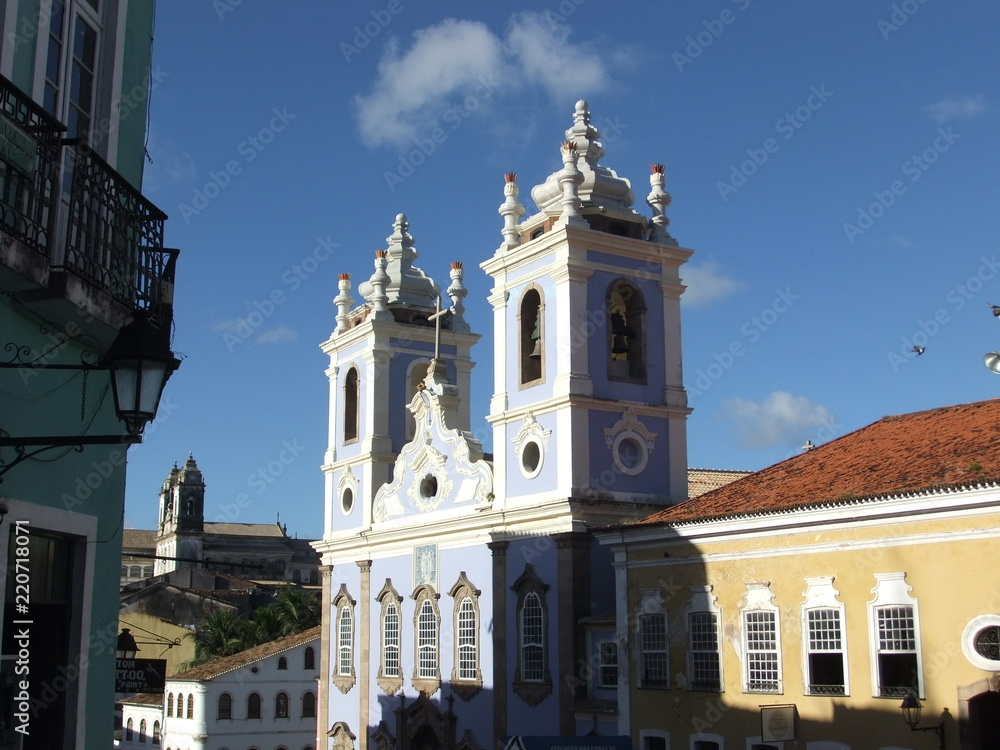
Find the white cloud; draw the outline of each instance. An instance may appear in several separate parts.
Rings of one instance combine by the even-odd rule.
[[[396,40],[390,41],[379,64],[379,77],[371,94],[356,96],[358,122],[363,142],[373,146],[389,143],[398,145],[409,142],[432,125],[443,113],[451,94],[469,95],[482,83],[482,79],[502,82],[504,64],[500,40],[481,22],[447,19],[439,24],[416,31],[413,46],[401,55]]]
[[[543,14],[527,12],[513,16],[506,43],[506,49],[514,59],[527,79],[541,84],[552,96],[574,100],[606,88],[611,79],[600,54],[589,44],[573,45],[569,43],[570,31],[566,25],[551,23]]]
[[[687,287],[681,299],[683,304],[691,306],[704,306],[721,299],[731,296],[744,288],[744,284],[725,275],[715,261],[706,261],[700,266],[686,264],[682,269],[683,282]]]
[[[256,343],[260,345],[266,345],[297,341],[298,337],[297,331],[286,326],[280,326],[261,333],[256,339]]]
[[[428,135],[435,126],[454,127],[495,97],[506,95],[513,102],[513,92],[532,86],[550,96],[570,102],[611,86],[611,70],[628,65],[635,54],[626,48],[600,51],[594,43],[572,43],[567,25],[553,23],[543,14],[527,12],[512,16],[505,40],[480,22],[450,18],[415,32],[412,45],[403,51],[395,38],[388,42],[378,67],[378,77],[370,92],[355,96],[357,121],[362,141],[368,146],[404,146]]]
[[[781,445],[799,447],[809,438],[818,434],[835,422],[835,417],[825,406],[810,402],[805,396],[795,396],[786,391],[774,391],[760,403],[739,399],[731,399],[724,402],[719,418],[735,423],[744,448],[753,449]]]
[[[928,106],[924,109],[932,119],[939,124],[943,124],[956,120],[963,120],[975,118],[985,113],[988,108],[984,96],[980,94],[975,96],[962,96],[947,98]]]

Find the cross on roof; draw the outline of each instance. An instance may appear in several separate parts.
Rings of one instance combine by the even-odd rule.
[[[438,360],[440,356],[441,324],[441,319],[451,311],[448,309],[441,309],[441,301],[439,295],[435,300],[435,313],[429,316],[427,320],[433,320],[435,323],[435,344],[434,359]]]

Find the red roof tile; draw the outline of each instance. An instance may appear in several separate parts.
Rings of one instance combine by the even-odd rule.
[[[300,633],[263,644],[233,655],[219,658],[188,670],[168,677],[169,681],[193,681],[210,679],[271,656],[319,638],[321,634],[321,624]]]
[[[981,484],[1000,481],[1000,398],[884,418],[868,426],[707,493],[651,515],[638,524],[667,524],[739,515],[767,513],[818,504],[827,504],[942,487]]]

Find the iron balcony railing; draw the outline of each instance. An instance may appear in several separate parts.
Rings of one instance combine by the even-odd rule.
[[[65,128],[4,77],[0,76],[0,227],[46,258],[52,271],[73,274],[133,310],[144,311],[158,317],[171,318],[175,263],[178,251],[162,247],[165,215],[95,153],[84,139],[62,139]]]

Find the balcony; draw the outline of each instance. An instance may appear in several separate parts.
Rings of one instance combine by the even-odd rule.
[[[117,327],[139,311],[168,324],[172,317],[173,287],[177,250],[163,248],[163,228],[167,216],[111,168],[84,140],[62,138],[66,128],[5,78],[0,75],[0,270],[5,270],[2,288],[17,291],[32,299],[67,298]]]

